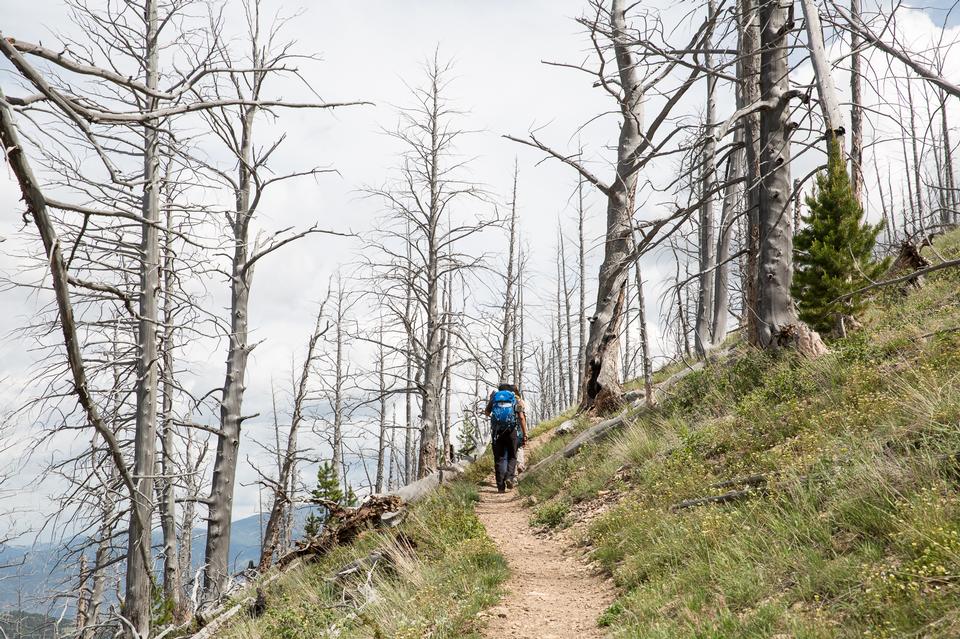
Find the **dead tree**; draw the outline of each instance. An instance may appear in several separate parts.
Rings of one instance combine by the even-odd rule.
[[[292,489],[295,464],[300,453],[298,438],[308,398],[310,373],[313,369],[317,355],[317,343],[331,327],[325,315],[325,308],[330,297],[329,292],[318,311],[313,329],[307,342],[306,353],[296,380],[289,428],[287,434],[285,450],[276,452],[281,457],[276,480],[272,483],[273,497],[271,508],[264,530],[258,570],[262,573],[272,565],[274,556],[281,540],[281,530],[284,526],[288,510],[292,509],[295,501]]]
[[[788,48],[785,42],[789,28],[787,7],[779,0],[762,0],[759,9],[761,32],[760,99],[764,107],[760,112],[760,171],[758,288],[757,313],[759,344],[766,348],[792,347],[809,356],[818,356],[826,350],[818,334],[798,320],[791,295],[793,224],[790,170],[790,121],[789,100],[797,95],[789,86]]]
[[[505,289],[503,303],[502,338],[500,347],[499,380],[508,380],[508,368],[512,350],[511,341],[514,337],[516,321],[516,306],[514,298],[515,278],[515,259],[517,247],[517,193],[519,168],[516,159],[515,161],[510,212],[508,250],[507,267],[505,277]]]
[[[315,225],[299,232],[279,231],[261,237],[254,235],[257,214],[265,193],[270,187],[283,181],[306,176],[313,177],[328,170],[313,168],[277,175],[269,174],[268,162],[282,141],[282,137],[264,145],[256,145],[256,126],[258,117],[278,108],[298,106],[281,100],[265,100],[267,82],[289,73],[289,63],[298,57],[288,45],[277,44],[277,27],[265,31],[261,23],[259,0],[248,0],[244,7],[247,20],[246,53],[239,56],[225,46],[218,48],[222,65],[229,69],[247,67],[253,72],[239,71],[218,75],[219,81],[211,86],[217,101],[230,105],[203,112],[211,129],[236,167],[233,172],[207,164],[207,171],[234,195],[234,206],[224,214],[228,230],[226,251],[230,257],[229,266],[223,270],[230,289],[230,314],[227,333],[226,369],[219,399],[220,422],[208,507],[204,581],[204,593],[207,601],[218,601],[230,576],[229,561],[230,533],[241,429],[244,421],[255,416],[242,414],[248,357],[256,345],[249,342],[250,295],[257,262],[283,247],[307,235],[317,233],[334,234]],[[324,108],[328,105],[316,104],[311,108]]]
[[[401,110],[399,127],[390,133],[404,148],[398,177],[381,188],[367,189],[370,195],[381,200],[387,206],[387,214],[365,257],[385,311],[406,333],[408,365],[406,387],[416,389],[420,402],[419,448],[416,463],[416,477],[423,477],[437,470],[440,427],[442,418],[440,394],[444,372],[442,344],[445,332],[450,330],[442,309],[442,288],[447,274],[468,271],[480,263],[480,258],[460,252],[461,242],[496,223],[472,212],[469,217],[458,212],[461,202],[483,202],[483,191],[461,178],[464,164],[454,158],[456,144],[465,133],[454,124],[460,113],[449,104],[446,95],[451,66],[440,62],[436,53],[427,65],[425,86],[412,90],[414,105]]]
[[[711,134],[704,136],[703,161],[701,168],[701,191],[704,195],[700,210],[699,229],[699,289],[695,330],[695,345],[698,356],[703,357],[714,342],[713,326],[715,285],[715,268],[717,261],[715,231],[714,199],[711,194],[715,191],[716,173],[716,140]],[[703,45],[703,61],[706,77],[706,99],[705,128],[711,132],[716,122],[716,100],[715,96],[717,79],[714,73],[712,49],[713,27],[707,30]],[[714,0],[708,0],[708,15],[712,16],[716,11]]]
[[[621,120],[615,174],[610,183],[605,183],[576,156],[559,152],[544,144],[532,133],[527,140],[508,136],[511,140],[533,147],[577,170],[581,177],[607,196],[607,207],[604,258],[599,270],[596,304],[592,318],[586,350],[580,409],[604,412],[621,403],[622,391],[620,376],[620,332],[625,306],[625,283],[631,262],[661,240],[660,231],[673,226],[699,208],[699,202],[644,224],[635,248],[631,251],[635,197],[639,172],[662,153],[677,129],[660,139],[658,134],[674,108],[700,75],[702,67],[684,58],[702,50],[706,32],[713,24],[716,16],[710,16],[678,53],[640,59],[633,49],[649,44],[642,33],[638,36],[630,32],[626,13],[628,6],[627,0],[611,0],[609,7],[596,0],[591,3],[593,13],[580,21],[589,31],[598,59],[597,67],[563,64],[593,75],[596,84],[615,100]],[[643,111],[644,99],[651,90],[663,91],[663,83],[677,71],[682,71],[679,84],[646,124]],[[616,72],[609,74],[607,64],[611,52]],[[704,193],[703,198],[712,197],[716,193]]]

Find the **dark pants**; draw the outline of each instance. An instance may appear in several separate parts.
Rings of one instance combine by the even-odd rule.
[[[518,442],[516,428],[510,428],[494,437],[492,444],[495,466],[495,471],[497,487],[501,490],[505,489],[505,483],[514,479],[516,471]]]

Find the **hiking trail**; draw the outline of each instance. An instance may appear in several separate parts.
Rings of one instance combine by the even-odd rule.
[[[500,603],[486,612],[487,622],[483,632],[483,637],[494,638],[510,637],[516,639],[587,639],[604,637],[605,633],[597,625],[597,619],[614,599],[613,588],[585,563],[580,552],[569,543],[561,539],[539,535],[529,522],[531,513],[515,489],[499,495],[491,477],[479,486],[480,500],[476,507],[477,515],[510,567],[511,575],[506,584],[507,593]],[[530,442],[531,447],[543,442],[534,440]]]

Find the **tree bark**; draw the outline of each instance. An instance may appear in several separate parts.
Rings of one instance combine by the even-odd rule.
[[[136,512],[129,525],[125,595],[122,612],[129,623],[128,632],[146,636],[150,635],[153,575],[151,562],[144,560],[150,556],[154,487],[157,423],[158,362],[157,345],[159,273],[159,206],[160,186],[159,163],[160,129],[156,120],[148,120],[143,127],[144,190],[142,196],[141,255],[137,342],[137,367],[134,463],[133,474],[136,488],[131,498],[131,509]],[[144,43],[145,85],[156,91],[159,79],[158,66],[159,53],[157,0],[144,0],[145,39]],[[147,110],[155,110],[156,98],[148,98]]]
[[[717,261],[715,231],[714,198],[711,194],[715,190],[716,170],[716,141],[713,132],[716,121],[716,101],[715,97],[716,77],[713,73],[712,32],[712,27],[704,40],[703,62],[707,76],[705,136],[703,163],[701,167],[701,193],[704,200],[700,210],[699,231],[699,290],[695,329],[695,346],[698,356],[703,357],[714,341],[713,333],[715,268]],[[716,10],[714,0],[708,0],[708,14],[712,17]]]
[[[587,343],[581,409],[604,413],[618,406],[623,401],[619,367],[620,329],[625,303],[624,290],[629,264],[632,223],[637,176],[631,156],[644,140],[640,128],[643,118],[643,97],[638,90],[639,83],[635,59],[630,49],[625,14],[627,6],[626,0],[611,0],[610,24],[622,95],[620,102],[622,121],[617,150],[617,172],[614,181],[607,190],[607,207],[604,258],[599,270],[597,295]]]
[[[579,360],[575,361],[576,353],[574,349],[571,295],[570,285],[568,279],[565,251],[565,242],[561,227],[560,232],[560,257],[562,265],[561,271],[564,306],[565,329],[567,352],[566,362],[567,376],[566,381],[569,400],[571,404],[578,401],[577,393],[575,389],[575,367]]]
[[[825,125],[825,136],[829,145],[832,139],[836,138],[842,150],[844,146],[843,141],[845,130],[830,63],[827,58],[823,38],[823,34],[817,6],[813,0],[801,0],[808,38],[808,47],[813,67]]]
[[[960,211],[958,211],[958,195],[956,189],[952,157],[952,150],[950,138],[950,129],[948,125],[946,93],[939,91],[940,102],[943,154],[943,163],[944,183],[946,191],[945,201],[947,206],[941,217],[941,223],[947,225],[960,222]]]
[[[175,312],[174,303],[175,269],[173,245],[173,217],[172,202],[168,200],[165,207],[166,231],[164,240],[163,291],[163,332],[162,429],[160,474],[162,478],[159,499],[160,520],[163,539],[163,579],[164,595],[173,610],[175,622],[180,623],[186,620],[182,602],[182,578],[179,568],[177,541],[175,492],[174,482],[175,472],[174,454],[175,450],[173,412],[174,374],[174,340]],[[170,162],[167,163],[165,184],[169,194],[170,187]]]
[[[761,177],[759,220],[759,267],[758,298],[759,342],[765,348],[794,347],[808,356],[817,356],[826,351],[818,335],[797,319],[790,290],[793,267],[792,207],[790,169],[790,129],[788,102],[789,80],[788,50],[786,40],[789,29],[787,7],[779,0],[763,0],[760,5],[761,41],[761,98],[775,105],[761,113],[761,144],[760,171]]]
[[[577,387],[582,393],[586,356],[586,346],[588,338],[586,316],[586,253],[584,229],[585,221],[585,210],[583,192],[584,182],[581,178],[578,182],[577,194],[578,198],[578,255],[579,277],[578,287],[579,297],[578,328],[579,351],[578,356],[578,372]],[[579,401],[583,397],[577,397]]]
[[[384,491],[385,473],[385,461],[388,433],[386,412],[387,408],[386,359],[386,350],[384,346],[384,322],[381,316],[379,327],[378,340],[380,344],[377,355],[377,376],[379,400],[378,404],[378,434],[377,463],[375,481],[375,492],[380,493]]]
[[[717,247],[717,263],[714,284],[714,306],[712,314],[712,334],[714,346],[721,344],[726,337],[729,312],[729,262],[737,205],[738,195],[740,188],[736,182],[741,174],[744,157],[743,143],[744,137],[742,128],[738,128],[734,136],[734,143],[738,148],[730,154],[727,167],[726,178]]]
[[[306,353],[297,382],[290,425],[287,437],[286,447],[281,460],[271,510],[264,530],[258,571],[262,573],[271,566],[280,540],[281,529],[284,525],[287,511],[293,508],[293,500],[290,490],[298,449],[298,433],[303,420],[303,411],[307,396],[310,370],[315,357],[316,345],[322,334],[321,325],[325,303],[320,309],[317,315],[313,332],[308,340]]]
[[[744,282],[744,317],[747,339],[751,344],[760,345],[760,335],[758,318],[759,246],[760,173],[760,113],[750,113],[743,121],[744,150],[746,166],[746,233],[745,242],[747,254]],[[757,8],[757,0],[740,0],[739,32],[740,50],[744,52],[738,64],[740,83],[738,94],[738,108],[743,108],[760,100],[760,20]]]
[[[219,600],[230,577],[229,556],[232,512],[241,430],[243,420],[242,409],[248,358],[252,348],[248,343],[249,297],[254,271],[249,252],[249,227],[252,215],[251,209],[253,128],[256,106],[243,108],[238,163],[238,187],[235,197],[235,210],[232,222],[232,251],[230,282],[230,332],[228,336],[226,368],[220,403],[220,429],[217,439],[217,449],[208,504],[207,534],[205,551],[204,596],[207,603]]]
[[[863,124],[861,55],[859,49],[861,42],[859,34],[855,31],[851,31],[851,76],[850,80],[851,96],[850,170],[851,178],[851,187],[855,198],[862,208],[865,203],[863,196],[864,183],[863,166]],[[860,21],[860,0],[850,0],[851,15],[856,23]]]
[[[512,193],[508,248],[509,252],[505,285],[505,293],[503,303],[502,329],[502,340],[500,352],[499,381],[508,381],[509,363],[511,352],[511,339],[513,335],[514,311],[514,282],[516,239],[517,205],[518,164],[515,159]]]

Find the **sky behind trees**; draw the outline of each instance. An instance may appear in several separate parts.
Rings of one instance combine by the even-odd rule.
[[[520,160],[519,209],[521,242],[530,248],[530,304],[551,304],[558,218],[572,241],[576,176],[570,169],[502,138],[503,133],[524,136],[531,128],[554,147],[573,152],[582,144],[591,163],[603,172],[608,166],[618,130],[612,106],[584,73],[542,64],[542,60],[578,63],[589,56],[589,40],[574,19],[586,9],[581,0],[538,0],[478,2],[440,0],[348,2],[282,0],[265,3],[264,12],[290,18],[283,35],[297,42],[298,52],[321,55],[322,61],[304,61],[301,69],[309,85],[326,100],[368,100],[376,105],[332,112],[291,111],[275,127],[288,135],[276,158],[277,173],[291,167],[319,165],[336,169],[336,173],[280,185],[261,208],[260,226],[266,230],[318,223],[325,228],[362,234],[370,230],[382,206],[361,194],[363,188],[380,186],[397,164],[397,144],[382,132],[397,125],[396,107],[408,103],[408,87],[420,82],[424,63],[438,50],[440,58],[454,61],[454,79],[448,96],[463,113],[461,125],[475,132],[464,138],[458,150],[471,161],[471,177],[491,192],[503,210],[508,202],[514,159]],[[285,385],[295,358],[299,355],[331,276],[354,265],[361,242],[353,238],[308,237],[260,263],[251,306],[253,338],[270,346],[253,352],[248,380],[247,412],[263,415],[245,428],[245,438],[262,437],[269,422],[271,379]],[[0,415],[7,415],[31,396],[35,367],[32,342],[21,339],[17,330],[50,301],[25,289],[4,285],[0,293]],[[30,283],[38,274],[20,272],[33,235],[24,231],[18,189],[10,173],[0,173],[0,272],[9,282]],[[21,3],[5,3],[0,12],[5,35],[47,43],[72,29],[61,0],[32,0],[27,11]],[[31,464],[22,465],[22,449],[0,449],[0,467],[21,468],[19,479],[5,487],[18,513],[18,525],[43,523],[50,511],[46,493],[32,482]],[[186,353],[187,384],[199,395],[222,382],[222,348],[195,349]],[[657,299],[673,266],[655,254],[644,258],[643,267],[651,302]],[[253,479],[248,467],[240,476],[234,515],[241,518],[258,510],[258,493],[242,488]],[[691,28],[686,6],[657,2],[663,23],[683,33]],[[596,250],[603,231],[604,201],[591,196],[587,239]],[[640,197],[640,217],[653,217],[673,196],[648,192]],[[920,40],[938,32],[929,18],[913,11],[906,26]],[[664,354],[670,347],[660,336],[659,309],[653,303],[648,311],[656,354]],[[655,182],[669,180],[677,166],[665,159],[644,176]],[[18,84],[5,60],[0,63],[0,84],[8,94],[17,94]],[[28,411],[13,418],[12,425],[28,442],[34,415]],[[210,290],[204,303],[214,310],[226,306],[226,287]],[[492,252],[505,251],[506,235],[486,232],[482,240]],[[794,176],[806,175],[820,160],[811,155],[795,162]],[[688,112],[702,111],[703,89],[697,87],[688,98]],[[720,114],[732,111],[733,96],[723,87],[718,96]],[[287,100],[308,96],[303,87],[292,84],[282,94]],[[813,73],[803,62],[794,79],[807,82]],[[37,459],[46,459],[58,451],[42,448],[34,452]],[[896,124],[888,119],[881,121],[880,139]],[[899,153],[897,145],[880,145],[877,153]],[[839,72],[837,85],[846,96],[846,75]],[[878,220],[878,207],[871,200],[870,215]],[[532,313],[531,322],[535,328],[542,313]],[[73,444],[61,438],[56,445],[68,448]],[[593,250],[591,273],[600,253]],[[579,128],[602,112],[608,115]]]

